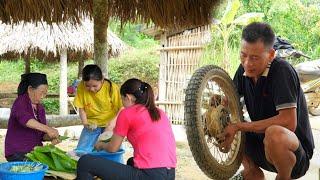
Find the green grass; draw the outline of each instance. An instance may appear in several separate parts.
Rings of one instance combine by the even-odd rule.
[[[118,58],[112,58],[108,61],[109,75],[109,79],[120,85],[126,80],[133,77],[141,79],[149,83],[154,87],[158,81],[158,73],[159,55],[155,48],[158,47],[155,45],[148,48],[142,49],[133,49],[122,56]],[[46,74],[47,76],[49,87],[48,92],[51,94],[59,94],[60,63],[47,63],[40,60],[35,59],[31,59],[31,72],[38,72]],[[21,74],[23,74],[25,65],[22,59],[11,61],[0,59],[0,84],[6,83],[7,84],[18,84],[20,81]],[[59,104],[58,99],[46,98],[43,102],[46,108],[47,113],[52,114],[58,114],[59,108]],[[78,71],[78,62],[73,62],[68,64],[68,85],[71,85],[72,81],[76,79]],[[89,60],[84,63],[86,64],[92,64],[94,60]],[[13,88],[12,93],[16,92],[16,87]]]
[[[59,63],[46,63],[36,59],[32,59],[30,69],[31,67],[31,72],[38,72],[46,74],[47,76],[49,87],[48,93],[58,94],[59,90],[59,80],[60,74],[59,67]],[[18,84],[20,81],[20,77],[24,72],[24,61],[21,59],[14,61],[10,61],[0,60],[0,84],[3,83],[9,84],[7,83]],[[45,98],[43,101],[47,114],[59,114],[59,103],[58,99],[49,98]],[[77,74],[78,67],[77,63],[68,63],[68,85],[76,78]],[[16,92],[16,87],[15,89],[12,93]],[[86,63],[92,62],[91,60]]]
[[[23,60],[13,61],[8,61],[0,60],[0,82],[11,82],[18,83],[20,80],[20,76],[24,71],[24,64]]]
[[[49,93],[58,93],[59,89],[59,79],[60,73],[59,69],[60,67],[59,63],[46,63],[42,61],[34,59],[32,59],[30,69],[31,67],[31,72],[38,72],[46,74],[47,76],[48,81],[49,85]],[[24,61],[21,59],[19,59],[15,61],[11,61],[1,60],[0,63],[0,83],[8,82],[11,83],[18,84],[20,81],[21,74],[25,73],[24,72]],[[77,63],[69,63],[68,66],[68,80],[69,84],[76,78],[77,74]]]

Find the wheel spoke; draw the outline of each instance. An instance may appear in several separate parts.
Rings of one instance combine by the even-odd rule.
[[[233,156],[237,155],[236,154],[235,151],[238,151],[237,146],[238,148],[237,144],[240,143],[239,139],[238,134],[236,135],[234,140],[228,153],[224,153],[219,150],[218,143],[215,138],[209,136],[209,129],[205,128],[206,124],[206,119],[204,115],[209,109],[210,106],[217,107],[220,105],[224,105],[226,110],[230,110],[230,103],[228,99],[223,98],[228,97],[225,93],[222,87],[220,87],[218,83],[213,80],[208,80],[204,88],[203,93],[201,98],[202,100],[201,104],[203,105],[202,109],[203,109],[202,115],[201,116],[203,128],[207,132],[203,132],[207,135],[205,136],[206,140],[207,146],[210,150],[212,156],[221,164],[227,164],[232,163]],[[215,121],[219,121],[226,123],[225,125],[230,121],[234,122],[238,120],[229,112],[224,116],[223,115],[220,119],[215,119]],[[222,132],[222,128],[220,131]]]

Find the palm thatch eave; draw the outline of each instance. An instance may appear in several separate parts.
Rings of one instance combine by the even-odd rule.
[[[36,24],[32,23],[26,23],[22,22],[18,24],[14,25],[8,25],[0,23],[0,38],[2,43],[0,45],[0,55],[8,52],[12,52],[20,54],[25,53],[31,54],[36,53],[40,51],[47,55],[52,52],[55,57],[62,49],[67,49],[74,52],[79,52],[83,51],[87,53],[93,54],[93,23],[88,19],[82,19],[81,24],[75,25],[68,23],[63,23],[57,24],[55,23],[50,25],[44,22]],[[119,55],[131,47],[125,44],[122,40],[115,35],[112,31],[108,30],[108,34],[109,54],[114,57]]]
[[[209,24],[212,14],[219,4],[220,0],[156,0],[152,1],[148,0],[106,0],[107,7],[103,8],[106,12],[108,18],[112,17],[120,20],[122,23],[140,21],[147,23],[152,22],[157,26],[167,29],[187,28]],[[74,24],[79,23],[83,16],[93,17],[93,6],[98,6],[100,1],[101,0],[40,0],[42,1],[36,0],[11,0],[9,1],[0,1],[0,20],[7,24],[18,23],[22,21],[29,22],[35,22],[44,21],[49,24],[63,22],[70,22]]]

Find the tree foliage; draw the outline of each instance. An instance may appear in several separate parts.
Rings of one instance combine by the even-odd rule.
[[[232,1],[228,1],[227,7],[222,16],[221,19],[215,21],[212,26],[213,42],[218,38],[222,38],[222,45],[220,46],[222,50],[223,54],[221,65],[228,73],[231,69],[230,65],[232,60],[230,51],[232,51],[230,48],[230,37],[235,33],[238,28],[246,25],[252,22],[259,21],[261,21],[265,14],[261,13],[251,12],[238,15],[239,9],[241,6],[241,2],[238,0],[230,0]]]
[[[240,4],[237,13],[232,13],[232,17],[241,17],[242,14],[259,13],[264,13],[263,21],[269,23],[273,28],[276,34],[286,39],[293,44],[295,48],[302,51],[313,59],[320,59],[320,0],[314,0],[310,1],[304,0],[289,0],[285,1],[281,0],[240,0]],[[228,47],[227,52],[222,50],[226,40],[214,31],[213,39],[206,49],[206,50],[203,60],[203,64],[213,63],[217,65],[227,65],[223,60],[227,54],[229,57],[229,63],[231,63],[231,74],[233,74],[239,63],[239,51],[242,27],[236,26],[232,28],[229,24],[227,27],[228,36],[227,41]],[[217,17],[218,19],[224,16],[228,11],[237,9],[224,6],[221,6],[221,10],[220,16]],[[226,22],[233,18],[224,18]],[[301,59],[295,63],[302,61],[307,59]]]
[[[159,56],[156,52],[156,48],[152,48],[147,50],[134,50],[129,53],[125,54],[119,58],[114,60],[109,61],[109,78],[114,82],[120,85],[126,80],[130,78],[137,78],[149,83],[149,84],[155,88],[158,82],[159,70]]]
[[[310,5],[306,6],[298,0],[283,1],[279,0],[275,0],[272,4],[268,13],[266,21],[270,23],[274,29],[277,34],[287,39],[292,42],[296,49],[299,49],[313,58],[318,58],[320,55],[320,46],[319,42],[320,38],[320,31],[319,27],[320,23],[320,12],[319,7],[314,5]]]

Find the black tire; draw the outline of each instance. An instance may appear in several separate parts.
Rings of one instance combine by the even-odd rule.
[[[208,146],[203,128],[204,124],[201,115],[201,102],[202,94],[204,89],[209,79],[214,80],[228,96],[228,100],[230,104],[232,104],[234,111],[232,115],[238,122],[243,121],[243,117],[238,94],[236,92],[235,87],[231,79],[227,73],[222,69],[216,66],[209,65],[199,69],[194,73],[189,82],[186,90],[185,105],[185,113],[186,127],[187,137],[191,151],[196,162],[202,171],[210,178],[219,180],[228,179],[235,174],[237,170],[238,170],[242,160],[242,155],[244,144],[244,134],[240,132],[239,138],[241,138],[239,141],[238,152],[234,154],[232,162],[228,164],[220,164],[215,157],[211,154],[210,149]]]

